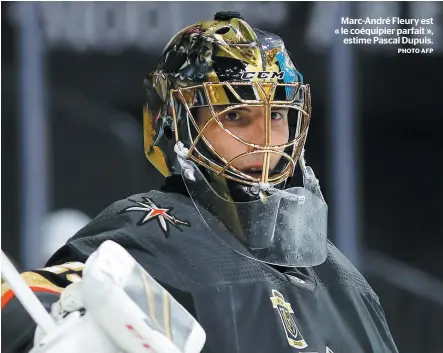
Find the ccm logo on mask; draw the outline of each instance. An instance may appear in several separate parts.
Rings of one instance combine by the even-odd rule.
[[[277,78],[282,80],[284,76],[284,72],[274,72],[260,71],[258,72],[243,72],[241,76],[242,81],[243,80],[251,80],[255,78],[260,79],[273,79]]]

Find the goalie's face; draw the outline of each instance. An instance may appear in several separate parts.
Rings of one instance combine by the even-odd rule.
[[[243,107],[231,110],[219,116],[219,120],[225,128],[242,139],[256,145],[264,145],[266,137],[265,114],[265,107]],[[238,156],[255,150],[255,148],[247,145],[239,141],[233,137],[214,120],[212,120],[203,131],[203,135],[213,147],[218,154],[229,162]],[[273,108],[271,112],[271,130],[270,137],[273,145],[282,145],[288,142],[289,136],[288,116],[289,108]],[[233,162],[232,166],[244,173],[256,178],[262,176],[263,164],[263,155],[259,153],[257,154],[247,154]],[[208,107],[197,108],[197,122],[201,130],[213,116]],[[271,154],[269,165],[269,173],[273,173],[272,172],[282,157],[278,154]],[[277,150],[283,152],[284,146]]]

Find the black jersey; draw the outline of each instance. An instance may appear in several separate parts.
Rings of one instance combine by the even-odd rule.
[[[363,353],[390,353],[397,352],[377,296],[362,276],[332,244],[328,243],[328,258],[322,265],[305,269],[277,268],[245,257],[235,252],[220,240],[205,224],[188,197],[180,194],[152,191],[145,194],[139,194],[117,202],[109,207],[78,233],[50,259],[47,266],[70,266],[70,272],[60,273],[64,281],[71,274],[76,264],[62,265],[71,261],[84,263],[88,257],[104,240],[113,240],[121,245],[197,319],[206,331],[207,340],[202,353],[300,353],[304,352]]]

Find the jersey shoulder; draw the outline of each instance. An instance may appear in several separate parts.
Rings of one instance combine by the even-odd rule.
[[[249,281],[266,280],[266,274],[259,264],[236,253],[216,236],[203,220],[190,198],[180,194],[162,192],[154,190],[147,193],[137,194],[116,202],[109,206],[85,227],[69,240],[67,244],[52,257],[47,265],[64,262],[67,254],[75,252],[84,260],[106,240],[112,240],[124,247],[156,280],[182,290],[195,289],[205,286]]]
[[[136,194],[115,202],[108,206],[83,228],[79,231],[61,248],[50,258],[45,266],[51,266],[61,264],[73,259],[84,262],[104,242],[108,240],[114,241],[124,248],[144,267],[155,277],[166,277],[171,276],[165,264],[165,246],[170,245],[167,239],[174,238],[186,228],[191,226],[185,215],[185,208],[183,201],[179,200],[181,195],[177,195],[169,202],[165,202],[162,192],[152,191],[147,193]],[[158,265],[160,261],[162,265]]]
[[[339,286],[357,291],[361,294],[370,296],[378,302],[378,298],[372,288],[358,269],[347,259],[345,255],[338,250],[329,240],[328,243],[328,255],[326,261],[321,265],[314,268],[315,274],[318,284],[326,288],[333,286]]]

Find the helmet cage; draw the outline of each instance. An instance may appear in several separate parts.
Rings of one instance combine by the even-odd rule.
[[[253,185],[259,182],[278,184],[293,175],[296,164],[303,150],[309,126],[311,110],[309,85],[298,83],[283,84],[271,82],[230,82],[212,83],[206,82],[200,85],[174,89],[170,91],[171,108],[176,141],[182,141],[189,150],[187,158],[220,176],[248,185]],[[220,119],[222,115],[230,111],[242,107],[264,107],[264,121],[265,140],[264,144],[258,144],[247,141],[226,127]],[[205,129],[215,122],[232,137],[248,147],[248,151],[240,154],[228,161],[220,155],[204,135]],[[273,108],[288,108],[289,139],[285,144],[273,145],[271,139],[271,113]],[[243,172],[233,166],[234,162],[248,154],[263,154],[263,165],[261,177],[254,177]],[[211,117],[203,126],[199,125],[192,109],[203,107],[209,108]],[[272,154],[277,154],[282,157],[278,165],[273,171],[269,170],[270,159]]]

